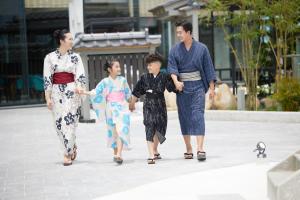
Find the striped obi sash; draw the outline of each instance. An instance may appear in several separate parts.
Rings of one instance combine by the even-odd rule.
[[[201,76],[200,71],[195,71],[193,72],[179,73],[180,81],[196,81],[201,80]]]

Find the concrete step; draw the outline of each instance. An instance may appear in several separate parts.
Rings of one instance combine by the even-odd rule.
[[[291,177],[294,173],[294,171],[272,171],[267,174],[268,193],[268,197],[272,200],[280,200],[278,197],[278,192],[280,185],[282,185],[287,178]]]
[[[295,165],[297,166],[294,166],[298,169],[300,169],[300,152],[299,154],[297,153],[295,154],[294,155],[294,156],[296,160],[295,163],[296,161]]]
[[[292,200],[296,199],[296,200],[300,199],[300,189],[299,191],[300,185],[300,151],[298,151],[283,161],[278,164],[270,170],[269,171],[267,175],[268,183],[268,195],[271,200]]]
[[[287,158],[281,162],[272,169],[272,171],[280,171],[284,170],[289,171],[296,171],[300,169],[300,152],[296,152],[296,153],[291,155]]]
[[[271,183],[276,187],[277,187],[283,183],[284,183],[284,181],[293,175],[295,171],[273,171],[268,173],[268,177]]]

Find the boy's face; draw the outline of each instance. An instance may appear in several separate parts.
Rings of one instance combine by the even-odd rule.
[[[150,73],[156,75],[160,72],[161,64],[159,61],[154,61],[156,62],[152,62],[147,65],[148,71]]]

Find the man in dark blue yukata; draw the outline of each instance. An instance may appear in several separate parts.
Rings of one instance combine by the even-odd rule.
[[[192,24],[184,21],[176,23],[176,33],[180,42],[175,45],[170,51],[168,61],[168,71],[171,75],[173,81],[178,91],[177,96],[177,103],[179,120],[182,133],[186,147],[186,151],[184,154],[184,159],[193,159],[193,149],[191,143],[191,136],[196,136],[197,144],[197,159],[200,161],[206,161],[206,153],[203,147],[205,132],[204,109],[205,111],[205,96],[206,92],[209,92],[209,97],[213,98],[215,94],[215,86],[216,76],[213,64],[207,47],[202,43],[194,40],[192,36]]]

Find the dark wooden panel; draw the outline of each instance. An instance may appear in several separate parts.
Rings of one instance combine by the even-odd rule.
[[[143,54],[139,54],[138,57],[137,61],[138,59],[138,66],[139,74],[139,78],[147,71],[143,70],[145,69],[144,66],[144,55]]]
[[[124,54],[122,55],[120,55],[121,60],[120,58],[122,64],[121,67],[122,73],[121,71],[122,76],[125,76],[125,66],[126,68],[125,64],[126,60],[126,55]]]
[[[115,59],[119,60],[121,68],[121,75],[125,77],[131,89],[137,82],[143,73],[147,72],[146,65],[145,67],[144,61],[144,57],[148,54],[141,53],[137,53],[139,54],[124,54],[112,55],[108,54],[102,55],[96,55],[88,56],[88,60],[89,78],[90,83],[89,84],[91,89],[95,88],[95,87],[103,78],[107,77],[107,73],[104,70],[104,64],[108,61],[112,61],[110,60]],[[126,77],[125,74],[125,70],[126,72]]]
[[[89,79],[89,88],[94,88],[95,86],[95,73],[94,60],[94,56],[88,56],[88,63]]]
[[[138,55],[134,54],[136,55],[133,55],[132,62],[132,74],[133,72],[132,77],[132,83],[131,87],[133,90],[134,85],[137,83],[138,79],[137,72],[138,74]]]
[[[101,70],[100,66],[101,68],[100,58],[99,56],[95,56],[95,63],[94,61],[95,65],[95,81],[96,81],[95,85],[97,85],[101,80],[102,79],[100,70]]]
[[[126,78],[129,85],[133,84],[132,83],[131,76],[131,59],[132,55],[128,54],[130,55],[127,55],[125,60],[126,68],[126,75],[125,79]]]

